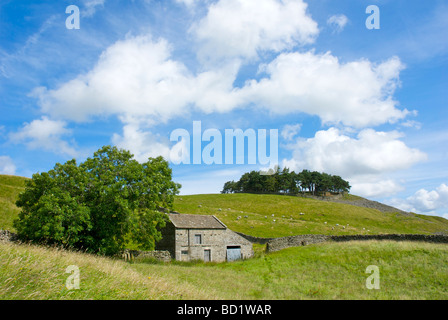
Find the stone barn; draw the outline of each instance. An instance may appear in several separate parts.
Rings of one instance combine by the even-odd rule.
[[[229,229],[219,219],[212,215],[200,215],[188,214],[168,213],[169,221],[166,226],[162,231],[162,239],[156,245],[156,250],[168,250],[174,259],[182,261],[199,260],[219,262],[236,260],[249,258],[253,256],[253,250],[252,243]]]

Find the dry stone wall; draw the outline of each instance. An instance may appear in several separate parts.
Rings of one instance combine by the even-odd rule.
[[[144,251],[133,250],[129,250],[125,252],[127,252],[131,255],[127,257],[124,253],[122,256],[126,259],[128,257],[137,261],[139,260],[150,259],[154,259],[165,262],[170,262],[171,260],[171,255],[169,251],[164,250]]]
[[[368,235],[346,235],[336,236],[312,234],[310,235],[301,235],[278,238],[274,238],[266,243],[266,251],[271,252],[278,251],[290,247],[304,246],[310,244],[332,241],[337,242],[368,240],[382,240],[405,241],[419,241],[437,243],[444,243],[448,244],[448,235],[434,235],[412,234],[390,234]]]
[[[343,235],[337,236],[316,234],[300,235],[276,238],[261,238],[243,234],[241,233],[237,233],[253,243],[266,244],[266,251],[272,252],[284,249],[284,248],[302,246],[318,243],[332,241],[338,242],[368,240],[383,240],[406,241],[419,241],[437,243],[444,243],[448,244],[448,235],[440,234],[431,235],[415,234],[390,234],[368,235]]]
[[[267,242],[266,247],[266,252],[272,252],[281,250],[290,247],[303,246],[311,244],[319,243],[331,240],[330,236],[324,235],[299,235],[295,236],[292,236],[277,238],[271,240]]]

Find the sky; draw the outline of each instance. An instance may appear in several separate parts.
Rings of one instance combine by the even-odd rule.
[[[225,181],[239,179],[243,173],[253,170],[265,170],[276,164],[297,172],[306,169],[339,175],[351,183],[351,193],[392,205],[407,211],[448,217],[448,37],[448,5],[446,1],[364,0],[96,0],[39,1],[3,0],[0,4],[0,173],[30,177],[74,158],[80,163],[104,145],[112,145],[131,151],[137,161],[145,162],[149,157],[162,156],[168,160],[173,171],[173,180],[182,184],[181,194],[219,193]],[[226,152],[227,133],[239,130],[254,133],[255,141],[247,139],[241,150],[236,144]],[[263,161],[259,150],[265,140],[269,161]]]

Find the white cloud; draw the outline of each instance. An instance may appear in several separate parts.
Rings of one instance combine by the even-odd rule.
[[[377,176],[370,177],[366,176],[364,177],[360,177],[350,180],[352,187],[350,191],[353,194],[361,196],[368,198],[372,198],[384,196],[389,196],[404,190],[404,187],[395,181],[391,179],[385,179],[381,176],[377,177]]]
[[[0,174],[13,175],[15,174],[16,168],[15,164],[9,156],[0,156]]]
[[[112,143],[118,147],[128,150],[133,154],[135,159],[140,162],[146,162],[149,157],[154,157],[161,156],[168,160],[170,155],[169,141],[164,141],[157,135],[152,134],[150,131],[141,128],[141,124],[137,121],[133,121],[124,125],[123,130],[123,135],[114,134],[112,138]]]
[[[96,12],[98,6],[99,6],[103,7],[106,0],[83,0],[84,7],[85,9],[81,11],[82,16],[85,17],[92,17]]]
[[[327,23],[330,26],[334,29],[334,31],[338,33],[342,31],[348,22],[348,18],[344,15],[342,14],[338,14],[336,15],[332,15],[332,16],[328,18]]]
[[[397,102],[393,100],[392,95],[395,89],[399,84],[399,73],[404,67],[400,60],[395,57],[376,65],[365,59],[342,64],[331,53],[319,54],[312,52],[303,53],[295,52],[281,54],[273,61],[262,68],[269,76],[257,81],[248,81],[242,91],[247,100],[278,114],[286,114],[296,112],[303,112],[319,116],[324,123],[342,123],[349,126],[362,127],[381,124],[387,122],[394,122],[405,117],[410,111],[396,109]]]
[[[32,94],[38,98],[42,111],[53,116],[78,121],[84,121],[95,115],[116,115],[138,117],[150,117],[159,121],[166,121],[176,116],[184,115],[195,109],[206,113],[231,111],[236,108],[255,104],[274,113],[283,114],[302,112],[319,116],[324,123],[342,123],[356,127],[362,127],[396,121],[405,117],[410,112],[396,108],[397,102],[390,97],[398,84],[399,73],[403,66],[398,58],[392,58],[378,65],[363,60],[340,64],[337,58],[328,53],[319,55],[312,52],[282,54],[261,69],[270,76],[259,81],[247,81],[244,87],[236,89],[233,85],[241,65],[234,61],[193,75],[184,64],[172,59],[170,45],[164,40],[154,41],[148,36],[138,36],[119,41],[107,49],[101,56],[96,66],[87,74],[81,75],[55,89],[49,90],[43,87],[36,88]]]
[[[199,0],[174,0],[178,3],[184,4],[184,5],[188,7],[192,7],[192,6],[196,5]]]
[[[352,186],[352,193],[369,197],[375,197],[396,192],[402,191],[403,187],[393,180],[384,176],[393,172],[406,169],[417,163],[426,160],[426,154],[416,149],[410,148],[398,139],[403,136],[396,131],[386,132],[378,132],[372,129],[365,129],[359,132],[355,138],[345,135],[338,129],[333,127],[326,130],[318,131],[314,137],[306,139],[302,138],[288,146],[293,152],[292,158],[284,161],[283,165],[297,171],[307,169],[339,175],[350,182]]]
[[[317,23],[307,14],[307,4],[300,0],[259,0],[255,1],[239,0],[221,0],[210,6],[207,15],[200,21],[192,26],[191,30],[200,45],[199,57],[213,60],[225,58],[235,58],[252,59],[257,57],[259,51],[270,51],[279,52],[297,45],[313,43],[318,33]]]
[[[419,122],[414,120],[408,120],[400,124],[401,126],[409,128],[414,128],[418,130],[420,130],[422,126],[423,125]]]
[[[114,114],[120,116],[137,118],[144,117],[151,118],[155,121],[165,121],[175,116],[181,116],[187,114],[193,105],[205,113],[227,111],[239,104],[232,85],[239,68],[239,64],[228,64],[220,69],[205,71],[194,77],[182,63],[171,59],[171,49],[166,40],[153,41],[150,36],[138,36],[119,41],[107,49],[101,56],[96,66],[87,75],[81,75],[54,90],[41,87],[35,89],[33,95],[38,98],[42,111],[56,117],[60,117],[76,121],[85,121],[93,116]]]
[[[405,199],[393,199],[389,201],[390,204],[396,206],[396,207],[406,211],[410,211],[418,213],[434,213],[438,210],[448,209],[448,186],[443,183],[434,190],[428,191],[426,189],[422,189],[418,190],[415,194]]]
[[[29,149],[41,149],[60,154],[64,154],[75,157],[78,153],[68,142],[62,140],[62,137],[71,134],[71,130],[65,128],[66,124],[64,121],[58,121],[50,120],[48,117],[44,116],[40,119],[36,119],[29,123],[25,123],[23,127],[18,131],[10,134],[11,140],[16,143],[25,143]]]
[[[300,139],[289,147],[294,150],[292,159],[288,161],[291,168],[304,168],[336,174],[347,177],[391,172],[408,168],[414,164],[425,160],[426,156],[423,152],[407,147],[399,138],[403,136],[396,131],[386,132],[378,132],[372,129],[365,129],[359,132],[355,139],[341,133],[339,129],[333,127],[326,130],[318,131],[313,138],[304,139]]]
[[[224,112],[255,105],[275,114],[288,114],[301,112],[319,116],[324,124],[341,123],[345,125],[361,128],[404,119],[410,111],[398,109],[392,96],[399,83],[399,75],[404,66],[398,58],[394,57],[377,65],[365,59],[343,63],[330,53],[317,54],[313,51],[281,53],[271,62],[261,65],[259,75],[267,75],[260,80],[247,80],[242,87],[235,87],[234,83],[246,58],[254,58],[262,51],[279,52],[299,44],[310,43],[318,33],[317,25],[306,13],[306,4],[301,1],[283,0],[265,0],[255,1],[229,0],[216,2],[210,6],[206,17],[192,26],[191,31],[199,42],[198,52],[207,53],[219,59],[220,63],[201,65],[196,75],[183,63],[173,57],[171,45],[164,39],[154,40],[150,35],[130,36],[108,47],[101,55],[96,65],[87,74],[82,74],[54,89],[39,87],[33,91],[33,96],[37,98],[42,112],[56,118],[74,121],[85,121],[98,116],[117,115],[121,117],[142,118],[165,122],[175,117],[184,116],[192,111],[205,113]]]
[[[298,124],[290,125],[288,124],[284,126],[281,132],[281,135],[283,139],[290,141],[300,132],[302,125],[303,124]]]

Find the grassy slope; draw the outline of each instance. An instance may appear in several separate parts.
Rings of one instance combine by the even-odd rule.
[[[0,299],[379,299],[448,299],[448,246],[439,244],[396,242],[370,242],[333,243],[286,249],[276,253],[264,254],[262,246],[255,246],[258,255],[253,259],[231,263],[211,264],[183,264],[175,262],[168,264],[128,263],[118,260],[42,247],[4,243],[0,242]],[[412,217],[343,204],[291,197],[279,196],[238,194],[234,195],[205,195],[176,197],[175,210],[186,213],[215,214],[232,229],[257,236],[270,237],[304,233],[323,233],[342,234],[363,233],[363,227],[374,233],[404,232],[415,233],[430,233],[448,229],[447,221],[441,218],[416,215]],[[12,229],[12,221],[19,210],[12,204],[23,187],[25,178],[5,176],[0,176],[0,229]],[[380,268],[381,290],[366,290],[365,283],[367,276],[364,269],[373,264]],[[77,265],[81,273],[81,290],[67,290],[64,283],[69,275],[64,270],[70,265]],[[330,229],[337,223],[349,226]]]
[[[6,243],[0,241],[0,299],[123,299],[178,299],[182,297],[191,299],[195,298],[202,299],[206,298],[205,290],[186,285],[182,288],[170,279],[136,271],[132,265],[121,260],[115,260],[110,258],[44,247]],[[76,265],[80,272],[80,290],[68,290],[65,285],[70,273],[64,273],[69,265]]]
[[[334,243],[287,249],[266,255],[258,250],[256,258],[248,260],[221,264],[190,263],[150,264],[142,262],[130,264],[123,261],[48,248],[0,243],[0,299],[448,299],[448,246],[439,244],[400,242],[371,242]],[[65,269],[70,265],[78,265],[80,272],[80,290],[68,290],[65,286],[67,276]],[[368,290],[365,285],[368,275],[365,268],[370,265],[378,266],[380,274],[380,290]]]
[[[25,182],[28,178],[14,176],[4,175],[0,175],[0,229],[4,229],[13,230],[13,221],[17,216],[20,210],[15,206],[15,202],[19,193],[23,191],[25,187]]]
[[[385,213],[374,209],[355,206],[343,203],[337,203],[306,198],[274,195],[238,194],[207,194],[175,197],[175,210],[182,213],[207,214],[213,214],[226,224],[230,229],[259,237],[278,237],[299,234],[337,234],[418,233],[428,234],[448,230],[448,220],[439,217],[413,214],[405,215],[398,213]]]
[[[340,234],[385,233],[421,233],[428,234],[448,230],[448,220],[439,217],[413,214],[405,215],[398,213],[384,213],[375,209],[359,207],[343,203],[337,203],[297,197],[273,195],[237,194],[209,194],[207,195],[177,196],[175,202],[175,210],[182,213],[205,214],[214,214],[233,230],[260,237],[277,237],[298,234]],[[24,190],[24,183],[27,178],[12,176],[0,175],[0,229],[7,229],[13,231],[12,221],[17,217],[19,210],[14,204],[19,193]],[[349,199],[360,199],[355,196],[350,196]],[[305,215],[300,215],[301,211]],[[242,219],[237,219],[240,215]]]

